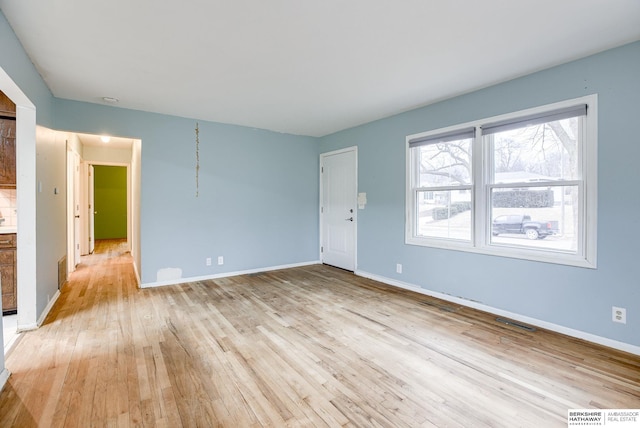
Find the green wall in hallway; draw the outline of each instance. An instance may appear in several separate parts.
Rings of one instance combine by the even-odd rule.
[[[127,178],[126,167],[94,165],[95,203],[95,239],[106,239],[127,238]]]

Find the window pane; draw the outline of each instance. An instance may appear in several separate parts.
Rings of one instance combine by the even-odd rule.
[[[493,183],[535,182],[539,181],[579,179],[577,141],[580,118],[576,117],[496,133],[485,138],[493,138],[494,165],[493,178]]]
[[[419,166],[419,170],[418,187],[435,187],[440,186],[463,185],[471,184],[471,146],[472,138],[464,139],[425,145],[413,148],[414,152],[414,156],[417,155]]]
[[[491,231],[491,243],[532,248],[548,249],[574,253],[577,251],[579,231],[580,226],[578,221],[579,209],[578,186],[554,186],[521,189],[515,188],[504,188],[492,189],[491,196],[491,216],[492,220]]]
[[[422,237],[448,238],[453,239],[470,241],[471,237],[471,194],[470,190],[456,190],[452,191],[423,191],[417,192],[417,205],[418,209],[417,232],[417,236]]]

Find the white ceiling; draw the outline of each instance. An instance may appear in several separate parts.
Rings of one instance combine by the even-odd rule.
[[[487,86],[640,39],[640,0],[269,0],[185,0],[180,2],[161,0],[0,0],[0,7],[38,70],[56,97],[102,104],[104,96],[120,99],[116,106],[305,135],[321,136]]]

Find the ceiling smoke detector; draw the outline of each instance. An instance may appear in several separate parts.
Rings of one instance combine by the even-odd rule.
[[[114,97],[110,97],[104,96],[106,97],[102,97],[102,99],[105,103],[114,104],[119,102],[119,99]]]

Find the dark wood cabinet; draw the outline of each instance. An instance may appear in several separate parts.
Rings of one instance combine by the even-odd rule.
[[[0,116],[4,116],[16,118],[16,105],[0,90]]]
[[[0,118],[0,188],[16,188],[16,120],[9,118]]]
[[[0,188],[16,188],[16,106],[4,93],[0,91]]]
[[[16,188],[16,105],[0,90],[0,188]],[[11,234],[0,234],[0,272],[2,303],[3,314],[17,312],[17,287],[16,264],[16,233]]]
[[[17,307],[17,288],[16,265],[16,234],[0,234],[0,271],[2,298],[2,306],[3,314],[7,314],[16,313]]]

